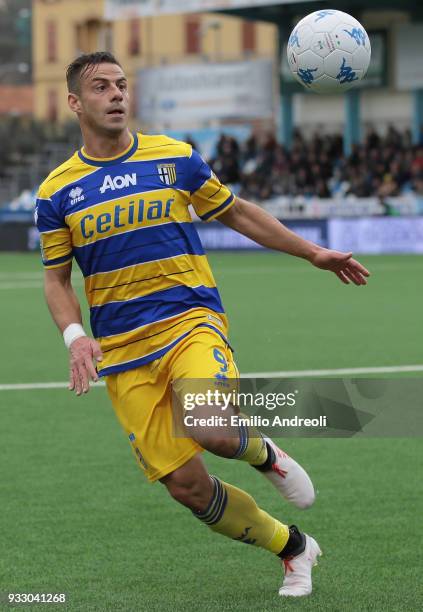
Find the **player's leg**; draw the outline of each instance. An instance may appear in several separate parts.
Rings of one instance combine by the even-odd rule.
[[[283,562],[285,573],[283,585],[280,590],[280,595],[300,596],[310,594],[312,589],[311,571],[320,550],[314,539],[300,532],[296,526],[289,527],[259,508],[254,499],[244,491],[208,474],[200,456],[198,454],[182,466],[161,479],[174,499],[190,509],[195,516],[213,531],[237,541],[260,547],[278,556]]]
[[[217,455],[246,462],[261,472],[268,479],[284,498],[300,508],[307,508],[313,504],[315,498],[314,487],[306,471],[292,458],[275,444],[270,438],[262,436],[255,428],[240,422],[236,432],[233,427],[234,436],[220,435],[223,427],[189,427],[189,434],[205,449]],[[238,371],[230,348],[219,335],[207,328],[196,328],[175,352],[170,361],[175,385],[182,381],[179,394],[184,394],[188,388],[198,382],[202,385],[201,379],[206,379],[206,384],[237,383]],[[200,413],[196,409],[194,414],[211,415],[211,407],[205,406]],[[227,416],[231,411],[230,407],[224,412]]]
[[[150,481],[160,480],[166,487],[173,498],[190,509],[194,515],[213,530],[231,538],[260,546],[278,555],[291,554],[298,539],[294,532],[286,550],[290,536],[288,527],[259,508],[251,496],[237,488],[208,475],[199,453],[201,447],[191,439],[174,436],[171,398],[169,387],[169,369],[166,357],[159,362],[108,377],[107,386],[117,415],[129,439],[138,463]]]
[[[143,469],[150,481],[162,480],[174,498],[192,509],[195,515],[215,531],[242,541],[248,536],[253,528],[255,544],[272,551],[284,558],[291,557],[291,568],[295,569],[307,553],[306,564],[302,563],[298,576],[303,576],[291,594],[305,594],[309,588],[314,549],[307,554],[308,537],[297,533],[295,528],[290,529],[263,511],[247,493],[209,476],[196,462],[197,469],[191,469],[191,461],[203,448],[192,439],[175,436],[170,387],[171,368],[169,364],[175,354],[172,350],[160,360],[142,367],[107,377],[108,390],[117,415],[130,441],[139,465]],[[188,471],[182,469],[186,464],[190,465]],[[306,540],[304,552],[300,552]],[[286,573],[285,582],[290,577]],[[217,506],[220,511],[215,515]],[[249,531],[244,535],[249,526]]]
[[[106,380],[108,392],[117,417],[125,432],[133,451],[138,464],[145,474],[149,481],[154,482],[182,465],[203,449],[192,439],[173,436],[171,395],[166,357],[140,367],[108,376]]]
[[[285,576],[279,595],[301,596],[311,593],[311,572],[321,551],[314,539],[300,532],[296,526],[289,527],[260,508],[252,496],[240,489],[207,474],[200,457],[196,456],[178,469],[171,472],[161,480],[175,499],[190,508],[194,515],[212,530],[238,541],[261,547],[277,555],[284,562]],[[215,379],[221,383],[237,376],[230,349],[218,334],[200,328],[195,330],[170,358],[169,366],[178,398],[177,406],[182,408],[184,394],[192,384],[202,390],[203,379]],[[265,439],[256,431],[237,428],[233,434],[221,436],[212,428],[205,428],[200,425],[195,431],[194,436],[203,447],[221,456],[241,459],[266,471],[272,471],[272,466],[277,462],[273,456],[275,452],[273,444]],[[300,486],[294,489],[295,500],[304,502]],[[209,406],[205,406],[202,414],[207,415]],[[311,494],[306,489],[303,495]],[[219,368],[216,372],[216,362]]]

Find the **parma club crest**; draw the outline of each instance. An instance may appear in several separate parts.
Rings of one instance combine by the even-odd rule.
[[[165,164],[158,164],[157,167],[159,175],[161,182],[167,185],[171,185],[175,184],[177,179],[176,168],[176,163],[167,163]]]

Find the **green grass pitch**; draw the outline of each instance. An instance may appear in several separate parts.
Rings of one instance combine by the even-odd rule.
[[[213,473],[253,494],[262,507],[285,522],[294,523],[317,538],[324,554],[314,573],[314,591],[311,598],[285,601],[276,596],[282,573],[277,561],[269,553],[216,536],[170,499],[162,486],[145,482],[112,411],[104,389],[100,387],[81,399],[61,390],[0,391],[0,592],[67,592],[69,601],[62,609],[77,611],[265,611],[287,610],[356,611],[419,610],[422,604],[421,575],[422,508],[421,483],[423,446],[421,439],[290,439],[283,446],[309,470],[318,492],[316,504],[308,511],[297,510],[284,502],[264,479],[248,466],[207,455],[205,460]],[[241,371],[248,372],[420,364],[422,319],[421,258],[409,256],[362,257],[373,274],[368,287],[344,287],[334,276],[314,269],[304,262],[270,253],[217,253],[210,257],[231,324],[231,337]],[[67,361],[61,338],[50,321],[41,288],[42,273],[37,255],[1,254],[0,259],[0,309],[2,354],[0,384],[66,381]],[[82,283],[76,275],[78,290],[82,294]],[[9,610],[3,599],[0,609]]]

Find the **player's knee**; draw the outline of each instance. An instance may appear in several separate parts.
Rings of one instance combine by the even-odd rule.
[[[192,510],[201,511],[206,508],[210,500],[211,494],[210,490],[211,486],[209,476],[205,482],[204,478],[199,478],[194,475],[190,476],[185,475],[182,477],[175,473],[163,481],[173,499]]]
[[[216,455],[227,458],[231,458],[235,455],[239,448],[240,443],[238,438],[234,438],[224,437],[222,438],[214,436],[201,436],[197,441],[202,447]]]

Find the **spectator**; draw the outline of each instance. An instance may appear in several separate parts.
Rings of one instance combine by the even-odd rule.
[[[294,134],[291,151],[287,152],[271,135],[260,142],[256,136],[252,136],[242,147],[239,155],[241,188],[240,195],[253,199],[285,195],[323,198],[352,196],[361,197],[401,195],[410,191],[418,192],[421,187],[421,178],[423,174],[423,147],[412,148],[409,129],[402,134],[393,126],[389,126],[385,136],[381,136],[373,130],[369,130],[363,144],[354,146],[350,156],[346,158],[343,153],[341,136],[314,134],[308,142],[298,129]]]
[[[403,132],[391,125],[384,136],[369,128],[362,144],[355,144],[349,157],[344,156],[342,137],[338,135],[322,135],[322,130],[314,132],[308,140],[299,129],[294,132],[291,150],[287,151],[275,138],[274,134],[252,135],[242,145],[232,136],[223,134],[218,141],[215,158],[208,161],[222,182],[230,185],[234,191],[242,197],[259,201],[278,196],[334,198],[378,196],[382,198],[410,193],[423,194],[423,144],[412,145],[410,130]],[[79,131],[74,121],[64,125],[50,125],[32,119],[15,117],[0,118],[0,180],[3,186],[16,186],[10,200],[24,189],[33,188],[39,176],[45,176],[49,166],[56,166],[69,156],[79,145]],[[192,138],[187,139],[194,145]]]

